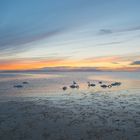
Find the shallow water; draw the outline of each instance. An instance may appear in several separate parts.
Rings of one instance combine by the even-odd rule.
[[[83,92],[97,92],[108,91],[110,92],[122,90],[126,90],[129,92],[135,92],[135,90],[140,91],[140,73],[138,72],[36,72],[28,73],[30,72],[26,73],[0,73],[0,96],[40,96],[58,94],[68,94],[72,92],[80,93]],[[120,86],[110,88],[102,89],[98,83],[100,80],[104,82],[103,83],[107,84],[111,84],[112,82],[117,81],[122,82],[122,85]],[[73,80],[77,82],[81,88],[77,89],[71,89],[70,90],[69,85],[71,85]],[[96,84],[96,87],[95,87],[88,88],[87,83],[87,81],[89,81]],[[22,84],[24,88],[19,88],[19,89],[12,87],[15,85],[19,85],[17,84]],[[63,92],[62,87],[67,85],[68,89],[69,90]],[[23,82],[26,81],[30,83],[23,85],[22,82]]]
[[[139,73],[118,72],[60,72],[58,73],[1,73],[0,76],[0,139],[12,139],[16,140],[23,139],[40,139],[44,140],[49,139],[54,140],[58,139],[89,140],[100,140],[111,140],[109,139],[118,140],[139,140],[140,138],[140,90],[140,77]],[[101,80],[106,84],[116,81],[122,82],[122,85],[120,86],[104,89],[102,89],[98,83],[99,80]],[[80,89],[70,89],[69,87],[67,91],[62,91],[62,86],[72,84],[73,79],[80,85]],[[13,85],[18,84],[22,84],[23,80],[30,83],[22,86],[24,87],[18,89],[13,87]],[[88,88],[87,81],[90,81],[96,84],[96,87]]]

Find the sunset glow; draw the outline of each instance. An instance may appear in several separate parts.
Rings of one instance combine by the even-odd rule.
[[[96,0],[92,1],[82,0],[73,0],[69,1],[62,0],[61,3],[57,0],[47,1],[32,1],[28,2],[15,0],[14,3],[12,1],[8,0],[8,2],[1,2],[0,5],[0,64],[0,70],[21,70],[40,69],[50,67],[92,67],[98,70],[129,71],[140,71],[140,43],[139,39],[140,35],[140,22],[139,13],[140,11],[139,6],[140,2],[128,0],[127,2],[119,0],[115,1],[110,0],[106,1],[101,0],[100,2]]]

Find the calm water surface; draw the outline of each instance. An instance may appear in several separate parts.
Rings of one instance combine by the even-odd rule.
[[[7,96],[11,95],[20,96],[39,96],[51,94],[59,94],[57,95],[64,93],[77,92],[77,93],[90,91],[94,92],[103,91],[107,91],[126,90],[130,90],[135,92],[135,90],[139,90],[140,92],[140,72],[39,72],[35,73],[0,73],[0,96]],[[104,82],[102,83],[109,84],[115,81],[123,82],[122,83],[122,85],[118,87],[114,87],[109,89],[102,89],[98,83],[100,80]],[[73,80],[77,82],[79,84],[80,88],[81,89],[69,89],[66,91],[62,91],[62,87],[71,85]],[[13,87],[13,86],[19,84],[23,84],[21,83],[25,81],[29,82],[29,84],[24,85],[23,88],[18,89]],[[96,84],[96,87],[92,88],[88,88],[87,83],[87,81],[89,81]]]

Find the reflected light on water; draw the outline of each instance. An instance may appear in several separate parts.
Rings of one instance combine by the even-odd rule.
[[[30,96],[36,95],[61,94],[77,93],[87,92],[91,93],[89,92],[95,93],[93,92],[112,91],[123,90],[136,89],[140,89],[139,84],[140,86],[140,77],[136,76],[139,74],[122,73],[108,72],[57,72],[52,72],[44,73],[46,72],[42,73],[1,73],[0,76],[0,94],[3,95],[10,95],[27,96],[32,95]],[[108,85],[115,81],[120,82],[123,84],[120,86],[110,88],[106,88],[104,89],[100,87],[99,81],[102,81],[103,83]],[[70,89],[69,85],[71,85],[73,81],[75,81],[79,84],[80,88],[78,89]],[[23,88],[19,89],[13,87],[13,85],[20,84],[22,84],[23,80],[29,82],[29,84],[23,85]],[[89,88],[87,83],[89,80],[92,84],[93,83],[97,85],[95,87],[91,87]],[[69,88],[65,91],[63,91],[62,88],[63,86],[67,86]]]

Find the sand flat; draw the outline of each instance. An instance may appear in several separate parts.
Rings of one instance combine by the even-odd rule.
[[[89,92],[76,94],[74,91],[69,94],[62,94],[58,96],[34,97],[24,97],[10,98],[10,100],[1,100],[0,105],[0,140],[32,140],[30,139],[39,140],[37,139],[45,140],[94,140],[108,140],[112,139],[117,140],[139,140],[140,138],[140,94],[135,91],[135,93],[129,92],[123,90],[118,92],[111,93],[106,91],[107,92]]]

